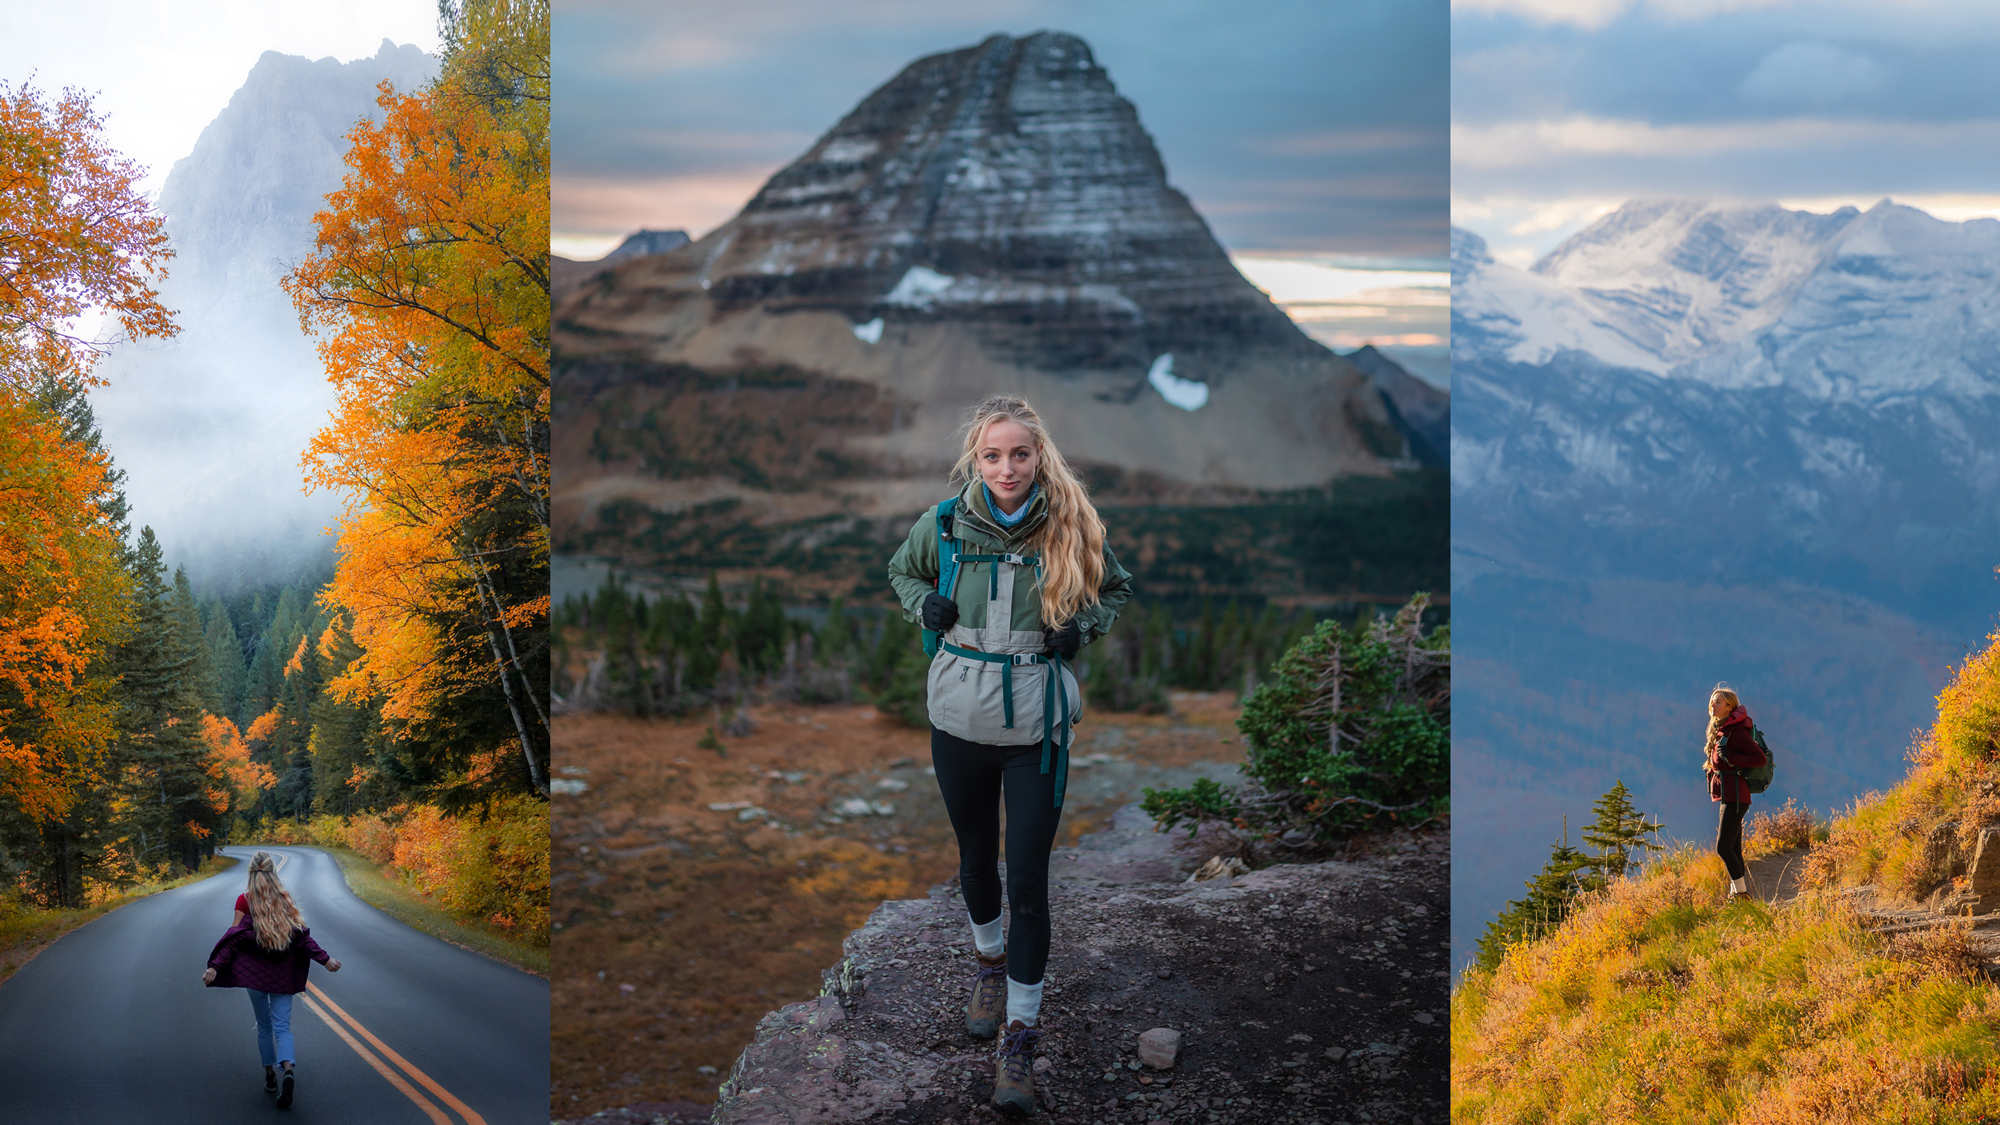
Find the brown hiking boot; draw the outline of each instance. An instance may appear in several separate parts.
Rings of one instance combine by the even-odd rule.
[[[994,1106],[1003,1111],[1027,1115],[1034,1113],[1033,1080],[1033,1048],[1043,1033],[1039,1028],[1029,1027],[1017,1020],[1009,1026],[996,1059],[996,1085],[991,1101]]]
[[[989,1039],[997,1035],[1004,1016],[1006,993],[1006,962],[1004,954],[996,960],[989,960],[983,956],[978,957],[979,968],[974,980],[972,996],[965,1008],[965,1025],[968,1032],[975,1037]]]

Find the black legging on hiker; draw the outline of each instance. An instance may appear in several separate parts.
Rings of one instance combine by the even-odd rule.
[[[937,782],[957,839],[961,858],[960,878],[967,909],[976,925],[997,920],[1002,909],[1002,888],[997,868],[1000,839],[999,808],[1003,792],[1007,811],[1006,852],[1006,897],[1011,907],[1007,960],[1009,977],[1027,986],[1043,980],[1050,945],[1049,862],[1062,810],[1054,806],[1055,772],[1041,773],[1042,744],[999,746],[970,742],[933,728],[931,742]]]
[[[1723,860],[1732,880],[1743,878],[1747,871],[1742,853],[1742,824],[1750,803],[1719,802],[1720,816],[1716,848],[1716,852]]]

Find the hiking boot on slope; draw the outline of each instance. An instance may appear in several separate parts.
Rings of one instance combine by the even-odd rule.
[[[965,1025],[968,1033],[978,1038],[991,1039],[996,1036],[1003,1021],[1006,998],[1006,959],[1004,954],[997,958],[978,957],[978,968],[974,978],[972,995],[965,1007]]]
[[[1029,1027],[1017,1019],[1010,1024],[996,1057],[996,1084],[991,1100],[993,1105],[1002,1111],[1025,1115],[1032,1114],[1035,1107],[1032,1076],[1034,1059],[1033,1050],[1042,1033],[1038,1027]]]

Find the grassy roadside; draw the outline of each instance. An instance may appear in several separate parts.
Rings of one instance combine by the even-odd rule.
[[[136,885],[115,899],[91,907],[62,910],[43,910],[31,907],[11,909],[0,902],[0,984],[60,937],[126,904],[157,893],[198,882],[226,871],[240,861],[224,856],[215,856],[206,861],[199,870],[169,880]]]
[[[520,941],[498,930],[455,917],[400,880],[385,872],[382,866],[349,849],[313,844],[336,859],[351,889],[358,897],[419,931],[546,978],[549,971],[549,950]]]

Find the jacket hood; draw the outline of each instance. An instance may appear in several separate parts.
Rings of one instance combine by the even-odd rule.
[[[1725,727],[1740,724],[1749,724],[1751,720],[1746,708],[1739,705],[1724,719],[1721,725]]]
[[[1027,542],[1048,516],[1048,489],[1038,489],[1029,503],[1025,517],[1012,527],[1002,527],[988,506],[982,481],[976,478],[962,487],[957,506],[958,514],[975,533],[1011,548]]]

